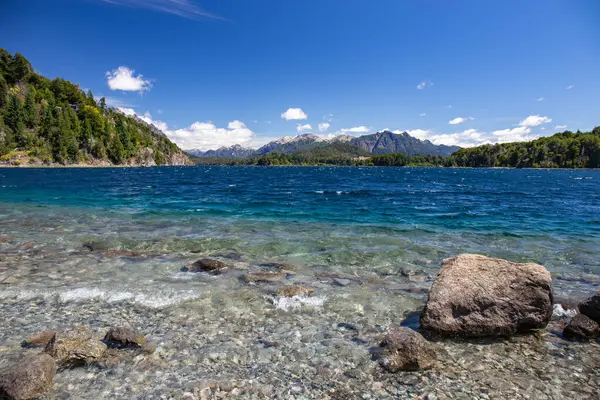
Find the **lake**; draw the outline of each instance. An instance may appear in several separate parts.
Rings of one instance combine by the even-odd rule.
[[[369,368],[369,348],[380,334],[422,307],[442,259],[461,253],[471,253],[542,264],[551,271],[556,299],[573,302],[596,292],[600,283],[600,170],[548,170],[314,167],[199,167],[124,168],[0,169],[0,267],[2,314],[8,323],[0,331],[0,339],[9,347],[36,331],[82,323],[100,331],[116,324],[134,325],[157,343],[158,358],[134,371],[108,369],[92,370],[94,380],[85,379],[75,373],[56,376],[57,393],[77,393],[84,397],[182,396],[206,378],[221,382],[245,378],[276,391],[269,395],[285,396],[296,385],[324,381],[313,393],[326,393],[335,380],[329,373],[336,370]],[[220,276],[179,272],[182,267],[204,256],[216,257],[236,267]],[[246,270],[261,270],[283,264],[289,273],[282,282],[250,283],[240,279]],[[286,281],[314,287],[315,297],[284,299],[273,294]],[[115,372],[132,379],[127,385],[110,379]],[[552,367],[567,374],[557,356]],[[203,377],[197,377],[195,365],[202,365]],[[507,366],[506,381],[514,372]],[[532,377],[540,374],[533,366]]]

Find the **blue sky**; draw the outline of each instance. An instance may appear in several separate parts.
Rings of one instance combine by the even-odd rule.
[[[404,131],[436,143],[469,145],[530,139],[564,130],[587,130],[600,124],[600,1],[594,0],[463,1],[333,0],[276,1],[270,0],[5,0],[0,7],[0,46],[25,55],[39,72],[50,78],[60,76],[80,84],[128,112],[135,112],[166,131],[181,147],[207,149],[236,143],[255,147],[278,137],[310,132],[325,135],[347,134],[358,135],[385,129]]]

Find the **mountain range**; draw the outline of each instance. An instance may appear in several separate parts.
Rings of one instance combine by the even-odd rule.
[[[257,149],[247,148],[237,145],[205,151],[197,150],[186,150],[188,154],[199,157],[228,158],[245,158],[273,153],[292,154],[296,152],[314,149],[334,143],[344,143],[358,148],[369,154],[380,154],[401,153],[409,156],[418,155],[441,156],[449,156],[461,148],[457,146],[436,145],[427,140],[421,140],[411,136],[407,132],[395,133],[386,130],[378,133],[356,137],[341,135],[328,139],[312,134],[304,134],[294,137],[284,137],[268,143]]]

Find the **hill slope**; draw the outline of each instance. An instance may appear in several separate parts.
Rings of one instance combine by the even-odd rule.
[[[76,85],[61,78],[50,80],[36,73],[30,63],[19,52],[14,55],[0,48],[0,164],[20,165],[25,164],[57,164],[150,166],[155,165],[190,165],[190,159],[160,131],[138,119],[126,116],[117,110],[106,107],[104,98],[97,102],[89,90],[87,94]]]
[[[454,153],[451,158],[451,165],[465,167],[506,167],[529,168],[600,168],[600,127],[595,127],[592,132],[579,132],[575,133],[567,131],[528,142],[520,142],[490,145],[462,149]]]

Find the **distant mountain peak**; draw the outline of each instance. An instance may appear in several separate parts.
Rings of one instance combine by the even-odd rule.
[[[396,152],[412,155],[426,155],[447,156],[458,150],[457,146],[436,145],[427,140],[421,140],[411,136],[408,132],[395,133],[387,129],[376,133],[357,137],[346,135],[339,135],[329,138],[309,133],[301,134],[294,137],[286,136],[270,142],[257,149],[244,148],[238,144],[213,150],[204,151],[196,150],[187,150],[189,154],[197,156],[228,158],[243,158],[262,155],[276,152],[286,154],[291,154],[295,152],[313,149],[335,143],[344,143],[358,148],[367,153],[376,154],[386,154]]]

